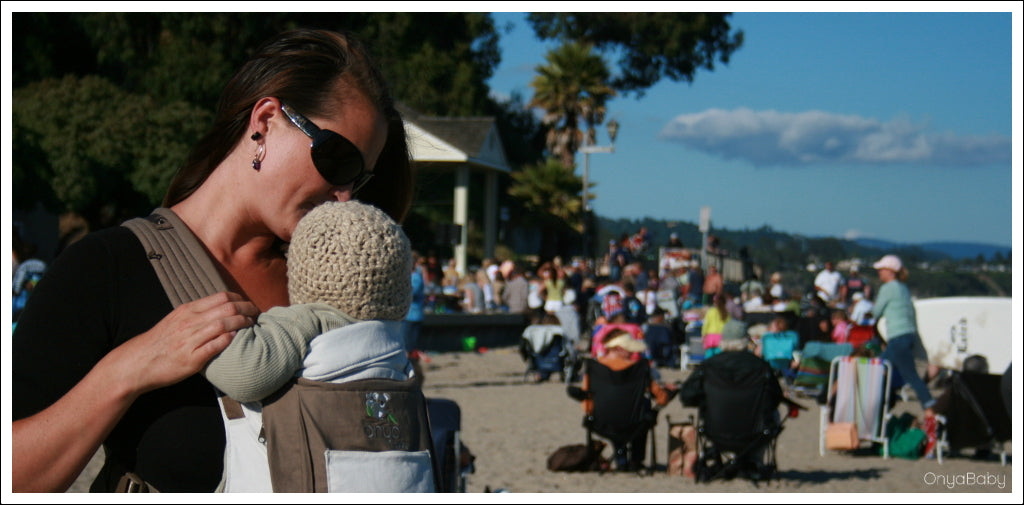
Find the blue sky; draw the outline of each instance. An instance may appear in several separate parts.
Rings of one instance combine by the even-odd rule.
[[[595,182],[593,208],[598,215],[614,218],[650,218],[698,222],[702,205],[711,207],[711,226],[732,229],[757,228],[766,224],[779,231],[809,236],[866,237],[909,243],[956,241],[1011,246],[1012,230],[1020,228],[1020,133],[1020,53],[1020,3],[947,4],[942,8],[971,8],[975,12],[735,12],[729,24],[745,33],[745,42],[726,65],[717,64],[713,71],[699,71],[692,85],[664,80],[641,97],[617,97],[608,104],[609,114],[621,123],[614,154],[591,154],[590,179]],[[527,100],[533,93],[529,85],[552,42],[537,42],[523,13],[494,12],[495,26],[513,25],[511,33],[501,32],[502,62],[489,83],[498,97],[518,90]],[[608,144],[606,132],[601,130],[598,143]],[[584,155],[576,155],[581,174]],[[614,58],[605,57],[614,72]],[[977,12],[978,8],[1005,12]]]

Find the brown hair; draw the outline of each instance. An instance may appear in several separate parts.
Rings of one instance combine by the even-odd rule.
[[[400,113],[395,108],[391,93],[381,73],[362,44],[347,33],[319,30],[300,29],[282,33],[261,47],[227,84],[220,98],[214,120],[208,131],[193,148],[186,162],[171,182],[162,205],[168,207],[180,202],[192,194],[245,136],[253,106],[263,97],[273,96],[292,106],[305,115],[324,116],[336,114],[345,101],[361,92],[386,117],[388,129],[385,145],[374,169],[374,176],[360,192],[360,201],[378,206],[397,222],[402,222],[411,205],[413,177],[404,127]],[[344,94],[338,101],[337,92],[340,88]]]

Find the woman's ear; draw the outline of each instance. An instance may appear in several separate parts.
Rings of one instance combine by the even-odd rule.
[[[260,134],[255,138],[265,137],[269,129],[272,118],[280,114],[280,102],[277,98],[271,97],[265,97],[258,100],[252,109],[249,126],[249,131],[251,135]]]

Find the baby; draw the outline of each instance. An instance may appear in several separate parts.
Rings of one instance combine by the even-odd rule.
[[[254,326],[238,331],[231,344],[205,367],[205,377],[225,395],[221,400],[227,434],[223,491],[247,491],[433,492],[434,484],[424,400],[403,345],[402,320],[410,307],[412,255],[409,241],[399,225],[377,208],[354,201],[325,203],[313,209],[297,224],[287,254],[290,307],[275,307],[260,315]],[[366,464],[382,471],[365,472]]]

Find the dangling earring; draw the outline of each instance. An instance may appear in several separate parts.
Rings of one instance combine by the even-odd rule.
[[[256,153],[252,162],[252,168],[258,172],[261,168],[261,161],[265,151],[264,144],[260,143],[258,145]],[[252,135],[252,139],[257,140],[262,137],[258,132]]]

